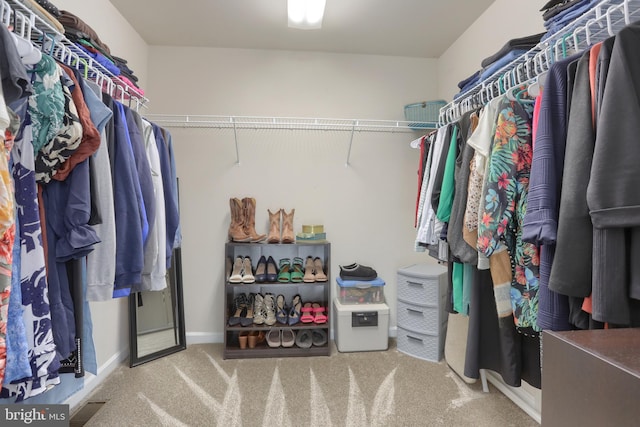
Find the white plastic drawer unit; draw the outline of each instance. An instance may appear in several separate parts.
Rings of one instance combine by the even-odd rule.
[[[442,341],[439,335],[430,335],[422,334],[399,327],[398,326],[397,341],[398,350],[404,353],[417,358],[429,361],[437,362],[441,360],[443,350]]]
[[[398,286],[397,291],[397,324],[398,328],[397,347],[399,351],[421,359],[432,361],[438,361],[443,357],[444,341],[447,317],[445,311],[447,276],[447,269],[439,265],[421,264],[416,264],[408,267],[399,269],[397,275]]]
[[[404,268],[398,270],[398,288],[397,293],[398,299],[411,303],[430,306],[439,306],[441,295],[441,275],[446,273],[446,269],[438,265],[431,265],[417,264],[412,266]]]
[[[397,323],[410,330],[417,331],[421,331],[437,335],[442,323],[440,312],[438,307],[426,307],[409,304],[399,300],[397,304]]]

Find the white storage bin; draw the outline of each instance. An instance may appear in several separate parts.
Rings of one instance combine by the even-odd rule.
[[[388,350],[389,315],[389,307],[385,304],[349,305],[341,304],[339,300],[334,299],[334,304],[333,319],[335,319],[335,328],[334,335],[335,341],[338,351],[343,352],[373,351]]]

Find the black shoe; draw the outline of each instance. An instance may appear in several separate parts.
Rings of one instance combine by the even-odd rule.
[[[373,280],[377,278],[377,272],[370,267],[365,266],[355,263],[350,265],[344,266],[340,266],[340,277],[344,280]]]

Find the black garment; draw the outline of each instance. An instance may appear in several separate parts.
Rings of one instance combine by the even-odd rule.
[[[447,239],[449,244],[451,253],[463,263],[477,265],[478,252],[476,248],[469,245],[463,238],[464,217],[468,192],[468,184],[470,172],[470,163],[475,152],[474,148],[466,143],[471,133],[471,114],[477,114],[477,111],[469,111],[463,115],[459,121],[460,130],[457,137],[458,151],[455,167],[455,189],[448,229]]]
[[[506,384],[515,387],[520,387],[522,379],[535,388],[541,388],[540,339],[538,334],[526,330],[526,334],[516,331],[512,316],[507,317],[499,320],[508,324],[500,325],[496,312],[496,307],[490,270],[475,270],[469,310],[469,324],[465,362],[464,375],[470,378],[480,378],[479,369],[489,369],[500,374]]]
[[[60,16],[60,12],[58,8],[50,2],[47,0],[35,0],[40,6],[52,15],[57,18]]]
[[[592,225],[586,200],[586,193],[591,166],[595,141],[595,135],[592,124],[592,108],[589,72],[590,52],[586,51],[580,59],[577,67],[572,96],[572,104],[568,121],[564,164],[562,176],[562,192],[560,198],[557,235],[555,253],[548,286],[552,291],[572,297],[586,297],[591,293],[592,281],[592,258],[593,238]]]
[[[439,202],[444,175],[445,166],[453,130],[453,126],[457,126],[457,124],[446,126],[445,135],[443,142],[443,146],[435,175],[435,176],[429,178],[434,180],[434,183],[431,198],[431,205],[434,211],[437,212],[439,204]]]

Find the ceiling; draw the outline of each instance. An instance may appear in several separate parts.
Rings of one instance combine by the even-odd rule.
[[[149,45],[295,50],[433,58],[439,57],[495,0],[327,0],[322,30],[296,30],[287,27],[286,0],[110,0],[113,4]]]

